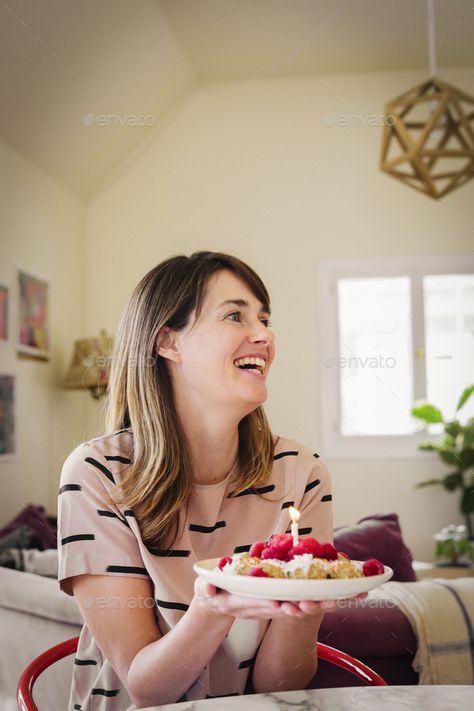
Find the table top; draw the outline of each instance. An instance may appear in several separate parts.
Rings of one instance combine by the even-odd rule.
[[[148,708],[141,711],[362,711],[398,711],[428,709],[432,711],[462,711],[474,708],[474,686],[454,685],[434,686],[349,687],[329,689],[314,689],[310,690],[236,696],[185,702]]]

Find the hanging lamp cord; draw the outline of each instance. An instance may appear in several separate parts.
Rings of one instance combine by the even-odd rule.
[[[437,74],[436,58],[435,35],[435,23],[434,4],[434,0],[427,0],[428,33],[428,48],[429,70],[430,78],[435,79]]]

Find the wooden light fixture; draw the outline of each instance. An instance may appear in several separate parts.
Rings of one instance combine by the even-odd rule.
[[[380,166],[381,170],[435,199],[440,198],[474,177],[474,97],[436,78],[433,0],[428,0],[430,72],[432,78],[387,103],[386,107]]]
[[[68,389],[87,389],[95,399],[99,399],[105,395],[108,383],[108,374],[113,344],[113,338],[107,335],[105,331],[101,331],[99,338],[89,338],[77,340],[74,345],[74,351],[70,368],[63,386]]]

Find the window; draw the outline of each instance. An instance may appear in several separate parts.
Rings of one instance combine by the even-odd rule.
[[[446,417],[453,417],[461,390],[474,382],[474,257],[470,255],[433,257],[322,263],[320,276],[321,324],[321,349],[322,439],[326,457],[358,457],[417,456],[416,442],[428,436],[409,412],[415,400],[426,399],[438,406]],[[462,421],[474,416],[474,403],[471,399],[458,416]]]

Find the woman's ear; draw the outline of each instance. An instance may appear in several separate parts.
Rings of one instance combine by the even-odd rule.
[[[176,337],[176,333],[169,327],[165,326],[158,333],[155,344],[157,354],[172,361],[180,363],[181,361],[180,350],[178,342]]]

